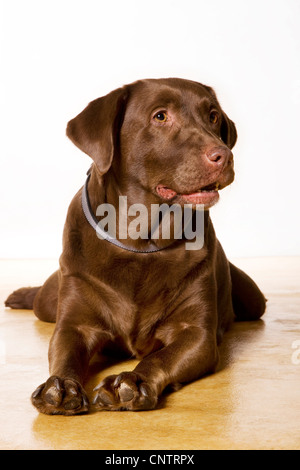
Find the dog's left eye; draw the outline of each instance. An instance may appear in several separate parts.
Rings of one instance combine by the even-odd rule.
[[[217,123],[219,119],[219,115],[216,111],[212,111],[210,114],[209,118],[210,122],[210,123],[215,124]]]
[[[153,116],[155,117],[153,117],[156,122],[162,123],[167,121],[167,113],[164,111],[160,111],[158,112]]]

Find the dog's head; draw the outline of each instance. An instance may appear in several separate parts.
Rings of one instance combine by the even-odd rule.
[[[93,159],[101,175],[113,170],[118,185],[123,193],[132,185],[150,194],[158,200],[174,203],[204,204],[207,209],[218,200],[218,191],[232,182],[234,177],[232,148],[236,141],[237,135],[235,125],[222,110],[212,89],[199,83],[181,79],[152,79],[142,80],[118,89],[103,97],[92,102],[76,117],[68,123],[67,135],[78,147]]]

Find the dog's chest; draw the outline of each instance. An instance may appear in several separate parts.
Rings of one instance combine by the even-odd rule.
[[[130,283],[130,274],[122,278],[126,280],[126,287],[120,278],[119,288],[115,288],[115,295],[120,306],[120,314],[116,315],[114,309],[115,301],[111,308],[111,314],[114,324],[114,328],[123,339],[129,351],[138,358],[141,358],[160,348],[163,344],[157,337],[157,330],[164,321],[167,315],[171,312],[182,289],[179,281],[172,279],[171,273],[166,272],[158,276],[153,270],[147,271],[140,270],[139,275],[134,277],[134,282]]]
[[[116,337],[121,337],[130,353],[138,357],[142,357],[160,348],[162,344],[157,337],[157,330],[176,307],[177,300],[184,291],[187,280],[192,273],[193,269],[199,260],[188,257],[184,253],[184,260],[177,252],[177,257],[163,258],[162,259],[148,256],[141,260],[140,257],[125,258],[110,258],[109,262],[101,269],[99,282],[96,291],[100,294],[99,301],[100,306],[100,297],[105,298],[106,306],[109,313],[109,322]]]

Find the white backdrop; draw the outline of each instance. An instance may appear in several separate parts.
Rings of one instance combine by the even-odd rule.
[[[236,180],[232,186],[221,192],[221,201],[211,212],[218,236],[229,256],[300,255],[299,191],[298,186],[300,163],[299,141],[300,71],[300,0],[153,0],[149,2],[138,0],[44,0],[3,0],[1,4],[1,111],[0,133],[1,171],[0,180],[1,228],[0,258],[58,257],[61,251],[61,235],[68,205],[72,197],[83,183],[91,160],[73,146],[65,136],[65,123],[84,108],[87,103],[119,86],[141,78],[176,76],[196,80],[214,87],[225,111],[236,124],[240,136],[234,149]]]

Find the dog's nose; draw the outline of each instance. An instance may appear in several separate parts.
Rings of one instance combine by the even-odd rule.
[[[222,166],[233,160],[233,156],[231,151],[228,147],[222,146],[218,146],[220,147],[214,147],[208,151],[205,154],[208,160],[215,165]]]

